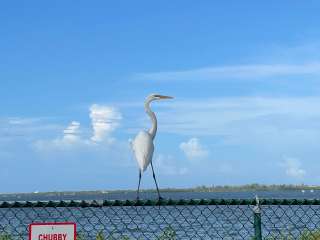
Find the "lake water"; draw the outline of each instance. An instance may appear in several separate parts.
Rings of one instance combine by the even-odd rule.
[[[320,190],[316,190],[312,191],[307,190],[304,192],[298,190],[292,191],[291,189],[287,191],[254,191],[232,192],[162,192],[162,196],[167,199],[171,198],[172,199],[249,199],[253,198],[257,195],[261,198],[268,198],[291,199],[320,199]],[[0,195],[0,201],[38,201],[61,200],[133,200],[137,197],[135,192],[118,193],[110,193],[97,193],[93,194],[85,193],[73,193],[75,194],[67,193],[62,194],[53,193],[49,193],[45,195],[41,194],[25,194],[17,196],[15,195]],[[157,198],[156,193],[145,193],[144,192],[140,193],[140,199],[153,199]]]

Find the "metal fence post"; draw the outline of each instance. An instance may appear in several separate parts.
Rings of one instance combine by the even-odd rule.
[[[258,196],[256,196],[256,207],[255,205],[253,209],[254,215],[254,222],[255,240],[262,240],[261,222],[261,209]]]

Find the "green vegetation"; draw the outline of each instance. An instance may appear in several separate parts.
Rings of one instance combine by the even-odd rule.
[[[12,238],[10,234],[4,233],[0,233],[0,240],[12,240]]]
[[[307,230],[303,232],[300,237],[299,240],[320,240],[320,230],[310,231]]]
[[[123,236],[117,237],[116,238],[115,233],[110,233],[107,237],[103,231],[99,231],[101,232],[98,232],[95,238],[97,240],[134,240],[128,236]],[[158,240],[176,240],[176,233],[174,229],[170,227],[166,227],[157,239]],[[14,240],[15,238],[13,238],[10,234],[4,233],[0,233],[0,240]],[[85,232],[78,232],[77,235],[77,240],[86,240],[90,238],[87,238]],[[16,238],[18,239],[20,239],[21,238]]]
[[[163,232],[158,238],[158,240],[174,240],[178,239],[176,237],[176,233],[174,229],[170,227],[166,227],[168,228],[165,228]]]
[[[133,239],[128,236],[126,236],[116,237],[114,233],[110,233],[107,237],[103,231],[99,231],[95,238],[97,240],[131,240]],[[157,239],[158,240],[176,240],[176,233],[174,229],[170,227],[166,227],[164,230]],[[77,232],[77,240],[86,240],[85,234],[83,232],[79,232],[78,234]],[[0,240],[2,240],[1,237]]]
[[[77,232],[77,237],[76,235],[77,240],[85,240],[86,238],[85,237],[85,233],[81,232]]]
[[[300,236],[296,237],[294,237],[291,233],[287,233],[275,234],[262,239],[267,240],[320,240],[320,230],[306,230],[302,232]],[[175,231],[174,229],[170,227],[166,227],[157,239],[158,240],[177,240],[177,236]],[[98,240],[134,240],[128,236],[115,237],[113,232],[109,236],[105,236],[105,235],[101,230],[97,235],[95,239]],[[0,240],[14,240],[14,239],[10,234],[4,233],[0,233]],[[86,240],[85,233],[81,232],[77,233],[77,240]],[[254,236],[251,240],[255,240]]]
[[[162,189],[162,191],[173,191],[194,192],[230,192],[249,191],[282,191],[303,190],[320,190],[320,186],[311,186],[302,184],[298,185],[294,185],[292,184],[288,185],[284,184],[276,185],[266,185],[254,183],[254,184],[239,185],[235,186],[226,185],[220,186],[221,185],[203,186],[199,186],[194,188],[178,189]]]
[[[275,234],[262,239],[266,240],[320,240],[320,230],[312,230],[314,231],[308,230],[304,230],[299,237],[295,237],[292,235],[294,234],[288,233]],[[252,238],[252,240],[255,240],[255,238]]]
[[[97,240],[105,240],[105,237],[102,231],[101,231],[97,234],[96,239]]]
[[[99,231],[96,236],[95,239],[98,240],[133,240],[133,238],[131,238],[128,236],[114,236],[117,235],[113,232],[111,232],[107,237],[106,235],[103,231]],[[170,227],[166,227],[157,239],[158,240],[176,240],[176,233],[174,229]],[[83,232],[78,232],[77,235],[77,240],[86,240],[86,234]],[[1,237],[0,240],[2,240]]]
[[[131,239],[127,236],[116,237],[115,238],[114,233],[111,233],[107,238],[105,235],[103,232],[104,231],[100,231],[100,233],[99,231],[96,237],[96,240],[129,240]],[[78,238],[76,239],[78,240]]]

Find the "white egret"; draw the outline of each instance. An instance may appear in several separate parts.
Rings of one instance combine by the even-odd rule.
[[[151,94],[146,98],[144,107],[146,112],[149,116],[151,120],[152,124],[151,128],[147,131],[140,131],[132,142],[132,146],[139,168],[139,180],[137,192],[137,199],[139,199],[139,193],[141,178],[142,173],[146,170],[149,164],[151,164],[153,174],[153,178],[157,189],[159,200],[161,198],[158,186],[153,167],[152,160],[154,149],[154,145],[153,141],[156,135],[157,129],[157,119],[155,114],[150,107],[150,103],[155,100],[172,99],[173,97],[156,94]]]

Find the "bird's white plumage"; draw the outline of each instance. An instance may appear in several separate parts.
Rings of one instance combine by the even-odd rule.
[[[151,136],[148,132],[144,131],[140,131],[133,141],[132,143],[132,147],[137,161],[140,169],[142,172],[145,171],[148,166],[152,160],[153,153],[154,151],[154,147],[153,140]]]
[[[157,120],[156,115],[152,111],[150,107],[150,103],[155,100],[168,99],[173,98],[169,96],[165,96],[157,94],[150,94],[146,99],[144,107],[147,114],[150,118],[152,125],[148,132],[144,131],[139,132],[135,139],[131,143],[131,145],[135,155],[135,157],[139,166],[139,180],[137,192],[137,199],[139,199],[139,192],[142,172],[146,170],[149,164],[151,163],[153,175],[157,190],[159,199],[160,200],[161,198],[159,190],[154,171],[152,163],[152,158],[154,150],[154,146],[153,141],[156,135],[157,129]]]

